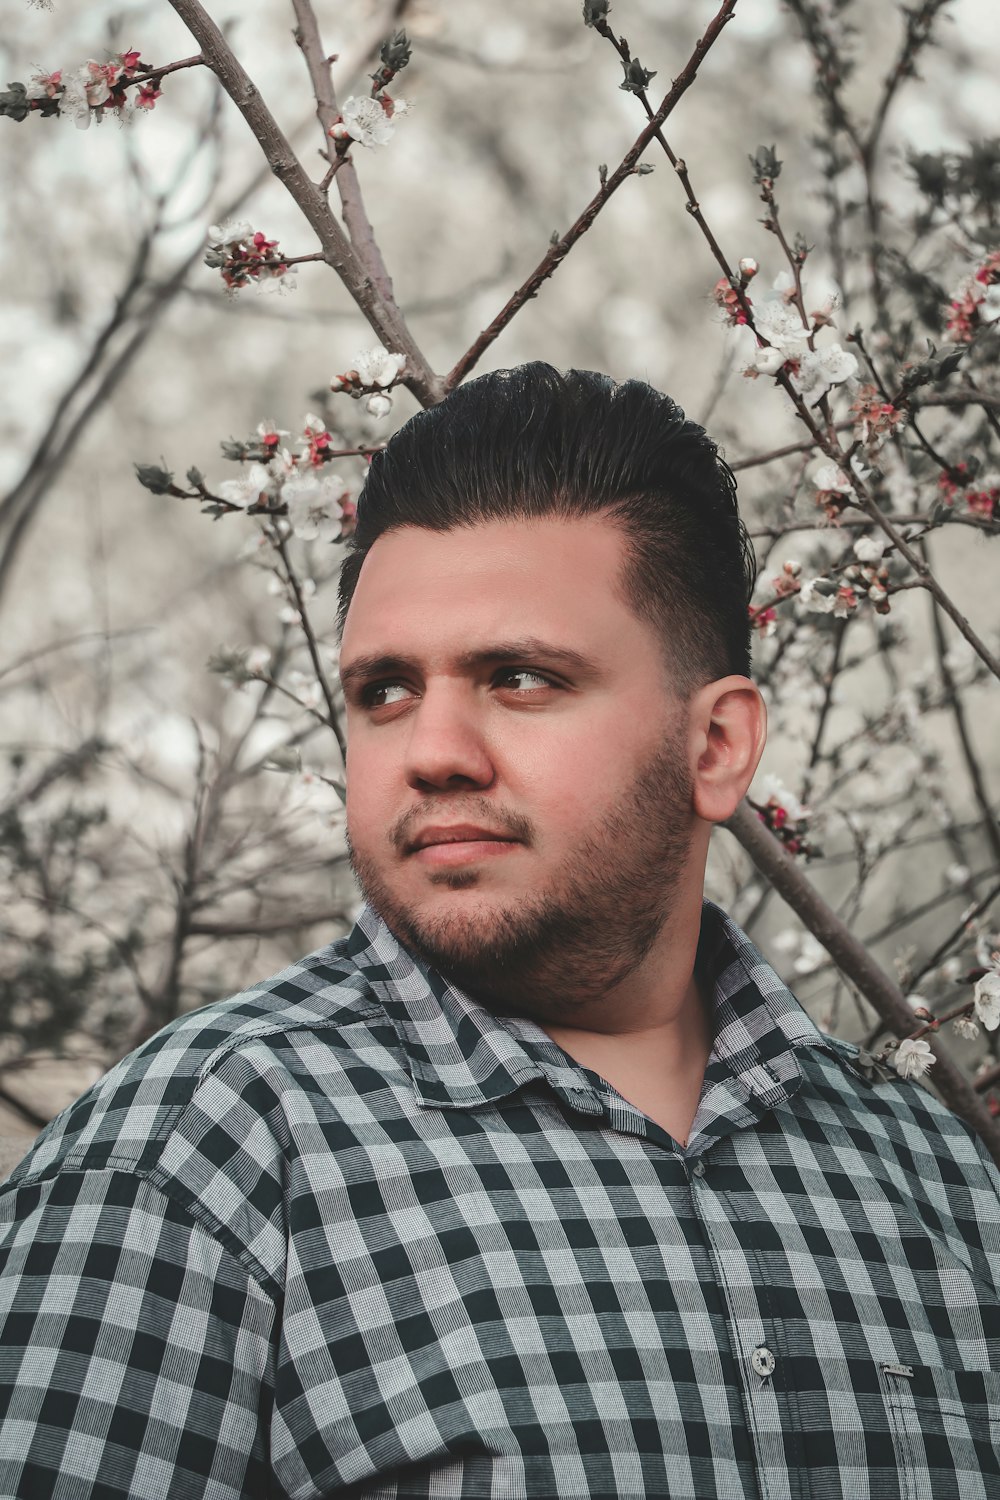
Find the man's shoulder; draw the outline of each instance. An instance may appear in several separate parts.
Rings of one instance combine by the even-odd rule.
[[[8,1181],[12,1184],[66,1168],[153,1170],[180,1121],[198,1109],[199,1099],[212,1090],[221,1072],[238,1056],[256,1055],[277,1054],[284,1038],[314,1032],[349,1048],[353,1024],[365,1026],[384,1014],[355,956],[353,936],[348,936],[307,954],[278,973],[234,995],[180,1015],[123,1058],[47,1125]]]
[[[823,1048],[808,1048],[807,1084],[799,1105],[815,1115],[816,1124],[838,1139],[859,1162],[879,1163],[917,1186],[921,1196],[933,1201],[940,1210],[957,1209],[960,1198],[968,1211],[967,1194],[986,1194],[994,1221],[1000,1186],[1000,1171],[977,1132],[921,1081],[903,1077],[887,1063],[856,1044],[830,1036]]]

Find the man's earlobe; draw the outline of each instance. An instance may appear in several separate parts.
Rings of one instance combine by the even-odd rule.
[[[758,688],[749,678],[733,675],[706,685],[692,700],[690,722],[693,745],[693,801],[696,814],[708,822],[722,822],[731,816],[748,790],[760,760],[766,739],[767,723],[766,708]]]

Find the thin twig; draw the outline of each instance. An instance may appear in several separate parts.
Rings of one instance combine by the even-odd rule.
[[[205,64],[205,60],[201,54],[197,54],[157,68],[150,67],[127,78],[121,78],[118,87],[124,87],[154,79],[158,81],[164,77],[180,70]]]
[[[723,0],[723,3],[676,78],[650,123],[640,134],[614,173],[608,174],[595,195],[568,231],[554,243],[529,276],[513,294],[498,314],[460,359],[446,377],[445,390],[450,391],[462,381],[517,313],[539,290],[591,226],[610,198],[626,179],[633,175],[640,158],[660,127],[694,81],[702,61],[732,16],[737,0]]]
[[[289,558],[286,539],[276,530],[275,544],[284,565],[287,578],[295,597],[296,607],[314,671],[326,704],[329,727],[333,730],[343,759],[346,765],[346,739],[337,712],[334,697],[323,667],[315,634],[306,607],[304,594],[296,571]]]
[[[973,907],[964,911],[961,920],[938,946],[920,969],[912,976],[911,985],[914,990],[918,989],[920,983],[926,975],[940,964],[948,952],[955,944],[968,934],[970,924],[985,912],[1000,896],[1000,883],[992,887]]]
[[[971,740],[963,702],[947,659],[947,649],[938,606],[932,598],[930,602],[932,632],[934,636],[938,670],[945,690],[945,701],[951,711],[973,793],[982,817],[983,827],[996,862],[1000,867],[1000,828],[995,810],[991,805],[979,760]],[[921,539],[920,548],[926,553],[926,541]]]

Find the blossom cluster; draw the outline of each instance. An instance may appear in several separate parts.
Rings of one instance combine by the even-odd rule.
[[[325,468],[331,460],[332,438],[322,418],[310,413],[306,415],[295,453],[281,442],[291,434],[265,421],[257,427],[258,455],[240,478],[224,481],[215,488],[219,498],[231,507],[272,513],[284,506],[291,533],[301,540],[331,542],[344,539],[353,529],[356,507],[347,481]]]
[[[795,560],[788,560],[783,564],[781,573],[771,580],[777,600],[796,594],[800,587],[798,580],[803,565]],[[764,638],[774,633],[777,627],[777,615],[773,604],[757,605],[750,605],[748,610],[750,626]]]
[[[888,614],[890,609],[889,599],[890,585],[888,569],[882,560],[887,545],[877,536],[861,536],[854,542],[853,552],[857,562],[848,565],[843,572],[843,582],[834,590],[826,591],[819,587],[820,579],[807,580],[800,589],[800,602],[811,613],[830,613],[836,618],[846,619],[855,613],[862,598],[866,598],[878,614]]]
[[[990,476],[985,480],[975,478],[968,464],[963,461],[940,473],[938,480],[938,486],[941,503],[952,508],[958,498],[962,500],[970,513],[981,515],[989,520],[997,519],[1000,514],[1000,477]]]
[[[125,91],[139,73],[150,72],[149,66],[140,62],[140,51],[133,49],[113,56],[106,63],[90,59],[72,71],[60,70],[36,73],[25,90],[29,108],[45,114],[64,114],[74,119],[78,128],[86,129],[93,118],[100,119],[107,110],[121,113],[129,103],[136,109],[151,110],[161,95],[158,78],[143,78],[131,102]]]
[[[856,398],[850,409],[855,421],[855,436],[869,452],[875,452],[900,428],[907,422],[907,412],[882,396],[873,384],[863,384],[858,390]]]
[[[404,98],[393,99],[384,91],[373,96],[351,96],[346,100],[336,121],[330,126],[328,134],[342,151],[354,142],[367,148],[386,144],[393,136],[396,118],[409,112],[413,108]]]
[[[989,1031],[995,1031],[1000,1025],[1000,951],[997,934],[981,934],[976,943],[976,968],[965,976],[966,983],[975,979],[973,999],[956,1014],[946,1018],[935,1017],[924,1004],[921,995],[912,995],[907,998],[916,1015],[928,1022],[925,1030],[938,1031],[942,1019],[953,1019],[955,1032],[964,1039],[973,1040],[978,1037],[980,1025]],[[934,1062],[934,1055],[928,1043],[919,1035],[903,1039],[890,1053],[891,1063],[904,1078],[919,1078],[927,1072]],[[962,973],[959,958],[951,958],[942,967],[942,974],[953,981]]]
[[[986,259],[964,283],[950,304],[946,328],[948,334],[958,342],[969,343],[982,326],[1000,319],[1000,249],[991,253]]]
[[[850,460],[850,474],[833,463],[824,462],[813,472],[812,481],[816,488],[816,504],[823,509],[827,520],[836,522],[844,508],[853,503],[854,485],[851,476],[862,482],[869,477],[872,471],[862,465],[856,453]]]
[[[398,381],[405,367],[405,354],[389,352],[379,346],[356,353],[349,369],[330,378],[331,392],[348,394],[357,400],[367,395],[366,409],[370,415],[380,418],[388,415],[392,407],[392,400],[385,392]]]
[[[820,852],[806,840],[807,824],[812,814],[783,784],[778,777],[770,774],[761,777],[757,786],[757,797],[751,796],[747,798],[758,817],[779,840],[790,855],[801,854],[808,858]]]
[[[796,302],[799,291],[790,273],[782,272],[774,281],[772,295],[758,304],[754,314],[754,330],[762,343],[755,349],[744,373],[752,379],[764,375],[777,376],[783,372],[790,378],[793,388],[811,406],[817,404],[831,389],[858,375],[856,357],[837,342],[828,342],[819,348],[815,347],[815,336],[820,329],[833,326],[832,315],[839,302],[839,295],[832,291],[823,304],[804,321]],[[731,324],[748,320],[730,315]],[[728,283],[720,282],[716,290],[720,301],[719,289]]]
[[[223,224],[210,226],[207,235],[209,246],[204,258],[205,264],[219,271],[228,290],[233,292],[252,283],[258,291],[284,291],[294,289],[296,277],[279,248],[277,240],[270,240],[247,221],[228,221]]]
[[[750,299],[745,296],[741,299],[740,294],[727,277],[723,277],[718,280],[713,290],[714,299],[723,312],[728,326],[747,326],[748,318],[745,310],[745,306],[752,306]]]

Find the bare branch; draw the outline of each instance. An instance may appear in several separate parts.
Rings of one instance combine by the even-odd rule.
[[[639,136],[614,173],[608,175],[597,193],[567,232],[555,242],[524,283],[518,288],[488,327],[483,331],[449,373],[445,381],[445,391],[450,391],[461,382],[525,304],[534,296],[591,226],[609,199],[625,180],[633,174],[644,151],[694,80],[702,61],[733,14],[737,0],[724,0],[722,5],[678,75],[649,124]]]
[[[321,661],[317,640],[306,608],[305,599],[300,581],[289,557],[285,539],[277,532],[276,545],[285,568],[287,578],[295,596],[296,605],[314,671],[326,704],[329,725],[336,737],[343,760],[346,766],[346,740],[336,709],[334,698]]]
[[[218,26],[197,0],[169,0],[199,44],[206,61],[245,118],[269,163],[270,169],[291,195],[316,233],[328,264],[333,268],[386,348],[406,355],[407,370],[405,382],[424,406],[436,404],[444,394],[443,386],[410,333],[398,309],[390,308],[376,287],[370,273],[337,222],[327,200],[305,170],[253,82],[239,62]]]
[[[1000,867],[1000,829],[995,811],[991,805],[981,767],[971,740],[963,702],[947,659],[946,644],[938,606],[932,598],[930,602],[932,631],[934,636],[938,670],[945,690],[947,704],[950,708],[975,799],[982,816],[983,827],[998,867]],[[926,556],[927,542],[922,540],[919,545]]]
[[[917,1029],[916,1017],[899,989],[860,942],[812,886],[783,847],[744,801],[724,826],[734,835],[764,876],[826,950],[842,974],[857,987],[887,1025],[902,1040]],[[1000,1122],[992,1116],[968,1081],[941,1048],[940,1040],[935,1036],[933,1081],[946,1103],[978,1133],[995,1161],[1000,1165]]]
[[[349,156],[331,159],[330,168],[320,189],[324,196],[335,176],[344,219],[353,247],[369,271],[380,294],[389,308],[398,312],[391,280],[364,206],[358,176]],[[339,111],[330,70],[330,60],[325,54],[311,0],[292,0],[297,22],[295,37],[306,62],[317,103],[317,114],[323,133],[323,153],[330,159],[330,145],[329,130],[338,118]]]

